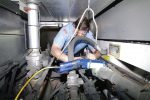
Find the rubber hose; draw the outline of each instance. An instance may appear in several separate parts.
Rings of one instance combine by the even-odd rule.
[[[86,43],[90,45],[96,49],[97,45],[94,41],[86,37],[80,37],[78,36],[76,37],[71,41],[69,46],[68,47],[68,60],[70,61],[74,60],[74,47],[76,46],[77,42],[81,41],[81,39],[83,43]]]

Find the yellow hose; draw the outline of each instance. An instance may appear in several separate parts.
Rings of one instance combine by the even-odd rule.
[[[46,69],[56,68],[60,68],[58,67],[46,67],[44,68],[43,68],[32,75],[32,77],[28,79],[26,83],[24,85],[20,90],[17,95],[16,94],[15,100],[18,100],[19,97],[22,92],[28,84],[35,76],[41,72]]]

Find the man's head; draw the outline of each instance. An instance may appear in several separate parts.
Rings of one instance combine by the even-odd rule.
[[[90,30],[90,26],[89,21],[85,16],[82,20],[82,21],[79,26],[78,28],[77,35],[78,36],[82,36],[86,35],[86,33]],[[78,18],[77,21],[74,22],[75,28],[76,28],[80,20],[80,18]]]

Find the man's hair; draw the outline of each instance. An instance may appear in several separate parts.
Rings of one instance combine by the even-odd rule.
[[[78,28],[80,30],[89,31],[90,29],[90,25],[89,20],[85,17],[84,17],[81,22]],[[79,18],[74,22],[75,28],[76,28],[80,20],[80,18]]]

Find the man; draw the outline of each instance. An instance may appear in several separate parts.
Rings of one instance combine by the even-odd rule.
[[[64,62],[68,62],[67,49],[61,54],[61,50],[63,49],[70,39],[74,33],[75,30],[78,24],[80,19],[78,19],[78,20],[72,23],[67,24],[66,26],[62,27],[54,39],[53,44],[51,50],[51,54],[59,60]],[[84,36],[93,40],[94,42],[94,38],[92,32],[90,31],[90,27],[89,20],[85,17],[80,24],[75,35],[76,36],[82,36],[80,37]],[[100,52],[96,50],[91,46],[88,45],[88,46],[90,50],[93,53],[88,53],[87,58],[90,59],[94,60],[95,59],[100,57]],[[82,49],[86,47],[87,45],[88,44],[83,43],[79,43],[75,48],[74,52],[75,54],[81,50]],[[82,59],[82,57],[75,57],[74,60],[78,59]]]

